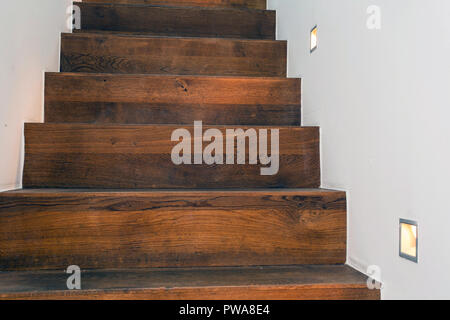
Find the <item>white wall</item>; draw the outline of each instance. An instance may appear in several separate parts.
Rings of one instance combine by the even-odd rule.
[[[303,125],[321,125],[322,139],[322,186],[348,190],[349,206],[348,263],[364,271],[368,265],[380,265],[384,282],[383,299],[449,298],[450,270],[450,114],[450,0],[269,0],[269,7],[278,11],[278,39],[289,39],[289,77],[303,77]],[[419,265],[398,257],[398,221],[400,217],[419,221]],[[366,25],[368,5],[379,5],[382,11],[382,28],[378,31],[369,30]],[[319,49],[310,56],[309,50],[309,32],[316,23],[319,28]]]
[[[66,13],[66,8],[71,4],[71,0],[15,0],[13,1],[1,1],[0,6],[0,143],[0,191],[5,190],[19,188],[21,183],[23,156],[23,122],[38,122],[43,120],[43,71],[58,71],[59,59],[60,33],[68,31],[66,21],[69,16]]]

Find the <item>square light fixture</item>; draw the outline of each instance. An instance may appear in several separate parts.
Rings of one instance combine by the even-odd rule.
[[[400,242],[399,247],[399,253],[400,257],[404,258],[413,262],[418,263],[418,223],[410,220],[400,219],[399,238]]]
[[[312,53],[317,49],[318,43],[318,39],[317,35],[318,29],[317,25],[311,30],[310,37],[310,53]]]

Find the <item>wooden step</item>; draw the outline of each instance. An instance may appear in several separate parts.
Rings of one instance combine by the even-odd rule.
[[[68,291],[66,284],[68,275],[61,271],[17,272],[0,273],[0,299],[59,299],[63,300],[80,299],[106,299],[120,300],[124,299],[141,300],[327,300],[380,300],[380,291],[367,289],[367,277],[347,266],[338,265],[334,266],[288,266],[181,269],[108,270],[86,270],[81,273],[82,290]]]
[[[178,126],[170,125],[107,125],[70,124],[25,124],[26,147],[23,180],[24,187],[115,188],[250,188],[278,188],[282,187],[301,188],[316,188],[320,186],[319,128],[279,127],[279,171],[272,175],[262,175],[261,168],[270,166],[262,166],[258,158],[257,164],[249,164],[248,155],[248,140],[246,144],[246,154],[245,164],[185,164],[175,165],[172,161],[172,150],[182,140],[170,141],[174,130],[186,128],[194,141],[194,125]],[[218,127],[223,136],[223,153],[226,153],[226,140],[233,141],[233,134],[227,133],[226,129],[250,129],[246,127],[239,128],[231,127]],[[254,127],[257,136],[261,129],[268,129],[268,146],[269,154],[272,146],[270,142],[271,127]],[[203,132],[212,128],[204,125]],[[204,149],[210,143],[203,142]],[[235,163],[237,163],[235,150]]]
[[[62,34],[61,67],[61,72],[127,73],[150,74],[207,75],[286,77],[286,63],[287,47],[285,41],[259,40],[215,39],[209,38],[167,38],[140,36],[102,34]]]
[[[261,9],[266,9],[267,4],[266,3],[267,0],[83,0],[83,3],[104,3],[127,4],[140,4],[159,5],[166,6],[189,7],[206,7],[229,8],[238,8]]]
[[[184,7],[165,7],[146,5],[135,5],[88,3],[78,3],[81,14],[81,31],[99,31],[133,33],[163,36],[194,37],[215,37],[253,39],[268,39],[275,40],[275,11],[264,10],[220,9]]]
[[[26,189],[20,191],[0,193],[0,270],[61,269],[73,264],[86,268],[184,267],[201,266],[283,265],[300,264],[336,264],[346,262],[346,197],[344,192],[317,189],[311,190],[298,189],[278,190],[198,190],[112,191],[102,190]]]
[[[202,120],[204,124],[219,125],[283,125],[300,126],[301,94],[300,79],[275,78],[253,78],[177,76],[131,75],[109,74],[56,73],[47,73],[45,80],[45,122],[56,123],[106,123],[129,124],[192,124],[197,120]]]

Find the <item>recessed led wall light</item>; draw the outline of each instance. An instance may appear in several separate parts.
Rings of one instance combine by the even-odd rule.
[[[310,39],[310,53],[314,52],[317,48],[318,44],[318,37],[317,31],[318,33],[318,29],[317,25],[311,30]]]
[[[407,259],[416,263],[418,262],[418,223],[410,220],[400,219],[399,238],[400,238],[399,251],[400,257]]]

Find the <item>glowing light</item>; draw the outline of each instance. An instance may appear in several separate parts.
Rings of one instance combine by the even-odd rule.
[[[318,43],[318,27],[316,26],[311,30],[310,45],[310,51],[311,53],[317,49]]]
[[[406,259],[410,260],[414,262],[418,262],[418,224],[413,221],[406,220],[400,219],[400,256]]]

